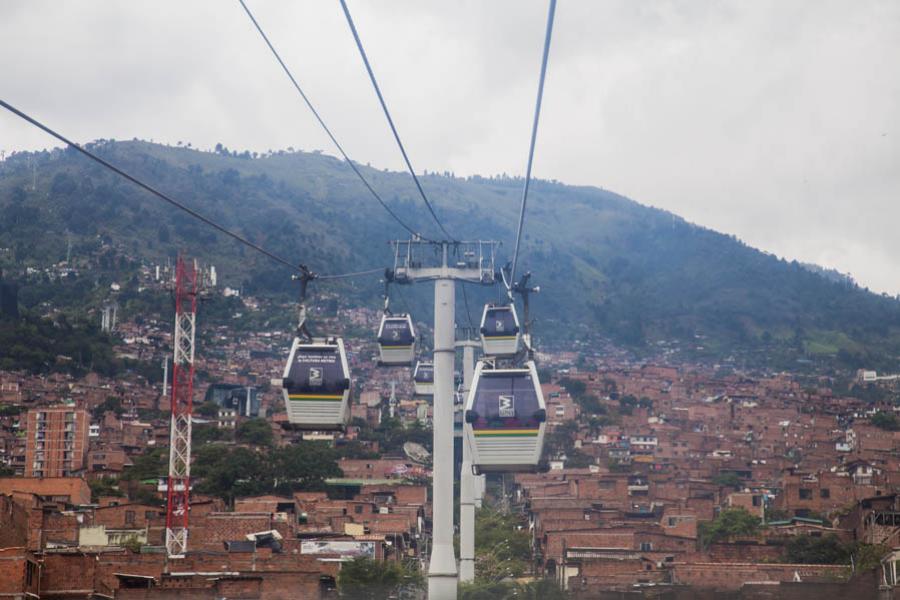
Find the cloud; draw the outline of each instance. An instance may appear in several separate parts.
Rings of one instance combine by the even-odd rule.
[[[900,4],[890,1],[659,1],[651,3],[605,1],[559,3],[535,166],[535,176],[607,188],[741,238],[768,251],[852,273],[861,283],[879,291],[900,292],[899,239],[892,224],[900,217],[900,73],[895,64],[900,51]],[[254,150],[289,147],[333,151],[235,1],[127,3],[6,0],[0,6],[0,64],[4,98],[78,140],[132,137]],[[468,174],[523,173],[546,14],[546,2],[350,1],[350,7],[415,168]],[[270,3],[250,0],[249,5],[352,157],[394,170],[403,166],[338,6],[334,3]],[[52,145],[44,135],[6,115],[0,117],[0,148],[7,151]]]

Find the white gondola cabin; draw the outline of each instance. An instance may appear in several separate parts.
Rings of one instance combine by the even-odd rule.
[[[408,365],[412,364],[414,358],[416,335],[414,325],[410,315],[383,315],[379,329],[377,341],[379,345],[380,364],[389,366]]]
[[[546,409],[535,365],[529,360],[523,368],[493,369],[479,360],[467,400],[464,418],[464,435],[471,448],[473,465],[479,473],[489,472],[536,471],[541,461],[546,421]]]
[[[480,329],[483,351],[486,356],[513,356],[519,351],[521,340],[520,327],[514,304],[487,304],[484,309]]]
[[[434,370],[433,363],[429,362],[419,361],[416,366],[413,374],[415,395],[422,396],[434,396]]]
[[[350,416],[350,374],[343,342],[341,338],[317,338],[310,342],[303,341],[299,337],[294,339],[283,376],[283,393],[289,423],[302,429],[321,430],[340,430],[348,423]]]

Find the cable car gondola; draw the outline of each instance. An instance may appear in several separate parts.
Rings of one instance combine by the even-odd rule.
[[[378,339],[380,358],[380,364],[389,366],[410,365],[414,359],[416,335],[415,330],[411,316],[407,314],[395,315],[384,314],[378,331]]]
[[[519,323],[514,304],[487,304],[484,309],[480,329],[483,351],[486,356],[513,356],[519,351],[521,339]]]
[[[488,368],[483,361],[479,361],[467,400],[464,418],[464,434],[472,452],[472,462],[478,473],[491,472],[530,471],[537,470],[542,455],[546,417],[546,409],[535,365],[529,360],[523,368],[496,369]]]
[[[320,430],[332,430],[341,429],[348,423],[350,416],[350,373],[342,338],[315,338],[308,342],[295,336],[283,376],[283,392],[289,423],[303,429]]]
[[[413,374],[415,395],[422,396],[434,396],[434,368],[432,362],[419,361],[416,366]]]

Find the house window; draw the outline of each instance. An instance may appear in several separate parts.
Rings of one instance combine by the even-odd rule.
[[[125,524],[128,525],[133,525],[135,520],[135,512],[130,510],[125,512]]]
[[[822,488],[821,490],[820,488],[820,498],[826,499],[830,498],[830,489],[826,488]]]
[[[155,519],[158,513],[155,511],[145,511],[145,519],[150,520]]]
[[[802,487],[799,491],[799,498],[803,500],[808,500],[812,498],[812,490],[808,489],[802,489]]]
[[[363,512],[363,506],[361,505],[356,505],[354,509],[355,514],[362,514]]]
[[[677,525],[678,521],[676,517],[670,517],[672,516],[668,517],[668,525],[669,527],[673,527]]]
[[[25,581],[26,587],[31,587],[34,579],[35,563],[27,562],[26,565]]]
[[[650,542],[641,542],[640,545],[640,551],[647,552],[652,551],[652,543]]]

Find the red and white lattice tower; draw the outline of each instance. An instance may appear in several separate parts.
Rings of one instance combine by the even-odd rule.
[[[171,558],[182,558],[187,551],[188,539],[191,447],[191,428],[196,316],[198,285],[198,271],[193,263],[187,263],[179,256],[176,272],[176,313],[174,339],[174,353],[172,387],[169,463],[167,494],[166,541],[167,556]]]

